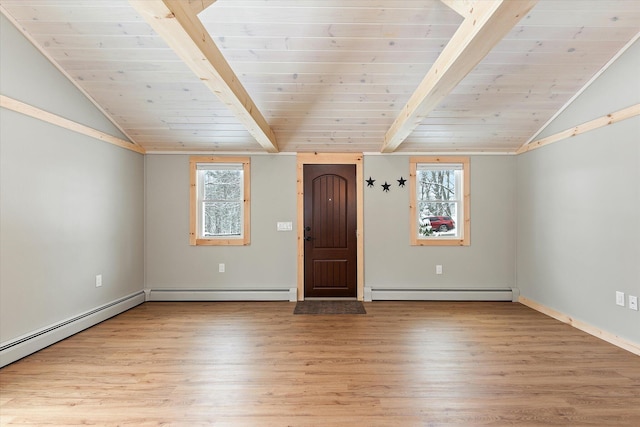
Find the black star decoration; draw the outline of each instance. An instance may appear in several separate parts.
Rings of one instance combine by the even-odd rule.
[[[370,178],[366,180],[368,188],[369,187],[373,187],[374,185],[375,180],[370,177]]]
[[[390,183],[389,185],[386,181],[384,182],[386,183],[382,184],[383,190],[384,192],[388,192],[390,188]]]
[[[406,181],[402,176],[398,181],[400,187],[404,187],[406,182]]]

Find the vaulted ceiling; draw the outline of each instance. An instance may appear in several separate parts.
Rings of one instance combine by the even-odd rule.
[[[0,10],[55,64],[106,113],[125,135],[150,152],[172,151],[201,152],[515,152],[534,137],[627,43],[638,38],[640,27],[640,1],[630,0],[216,0],[1,0]]]

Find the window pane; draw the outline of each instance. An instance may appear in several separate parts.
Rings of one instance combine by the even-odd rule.
[[[239,200],[241,197],[242,171],[236,170],[207,170],[202,172],[204,175],[204,200]]]
[[[242,233],[242,223],[241,219],[242,211],[242,202],[203,202],[203,228],[203,236],[240,236]]]
[[[456,200],[456,174],[460,172],[456,170],[417,170],[417,188],[418,192],[417,196],[419,201],[437,201]]]
[[[435,203],[431,202],[422,202],[422,201],[418,203],[418,207],[420,214],[420,219],[427,218],[433,216],[445,216],[453,218],[457,218],[457,202],[439,202]]]

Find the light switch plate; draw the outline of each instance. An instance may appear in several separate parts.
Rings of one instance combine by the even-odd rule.
[[[292,231],[292,222],[277,222],[277,231]]]
[[[616,291],[616,304],[623,307],[625,306],[625,296],[624,292]]]
[[[629,309],[637,311],[639,310],[638,305],[638,297],[636,296],[629,295],[628,298]]]

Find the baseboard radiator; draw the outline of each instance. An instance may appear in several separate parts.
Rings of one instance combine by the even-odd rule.
[[[408,301],[413,300],[454,301],[517,301],[520,292],[515,288],[493,289],[389,289],[369,288],[365,287],[365,301],[388,300]]]
[[[79,332],[141,304],[145,301],[144,292],[140,291],[90,310],[23,336],[0,344],[0,367],[5,366]]]
[[[259,290],[202,290],[150,289],[145,291],[147,294],[147,301],[297,301],[297,288],[291,288],[289,289]]]

